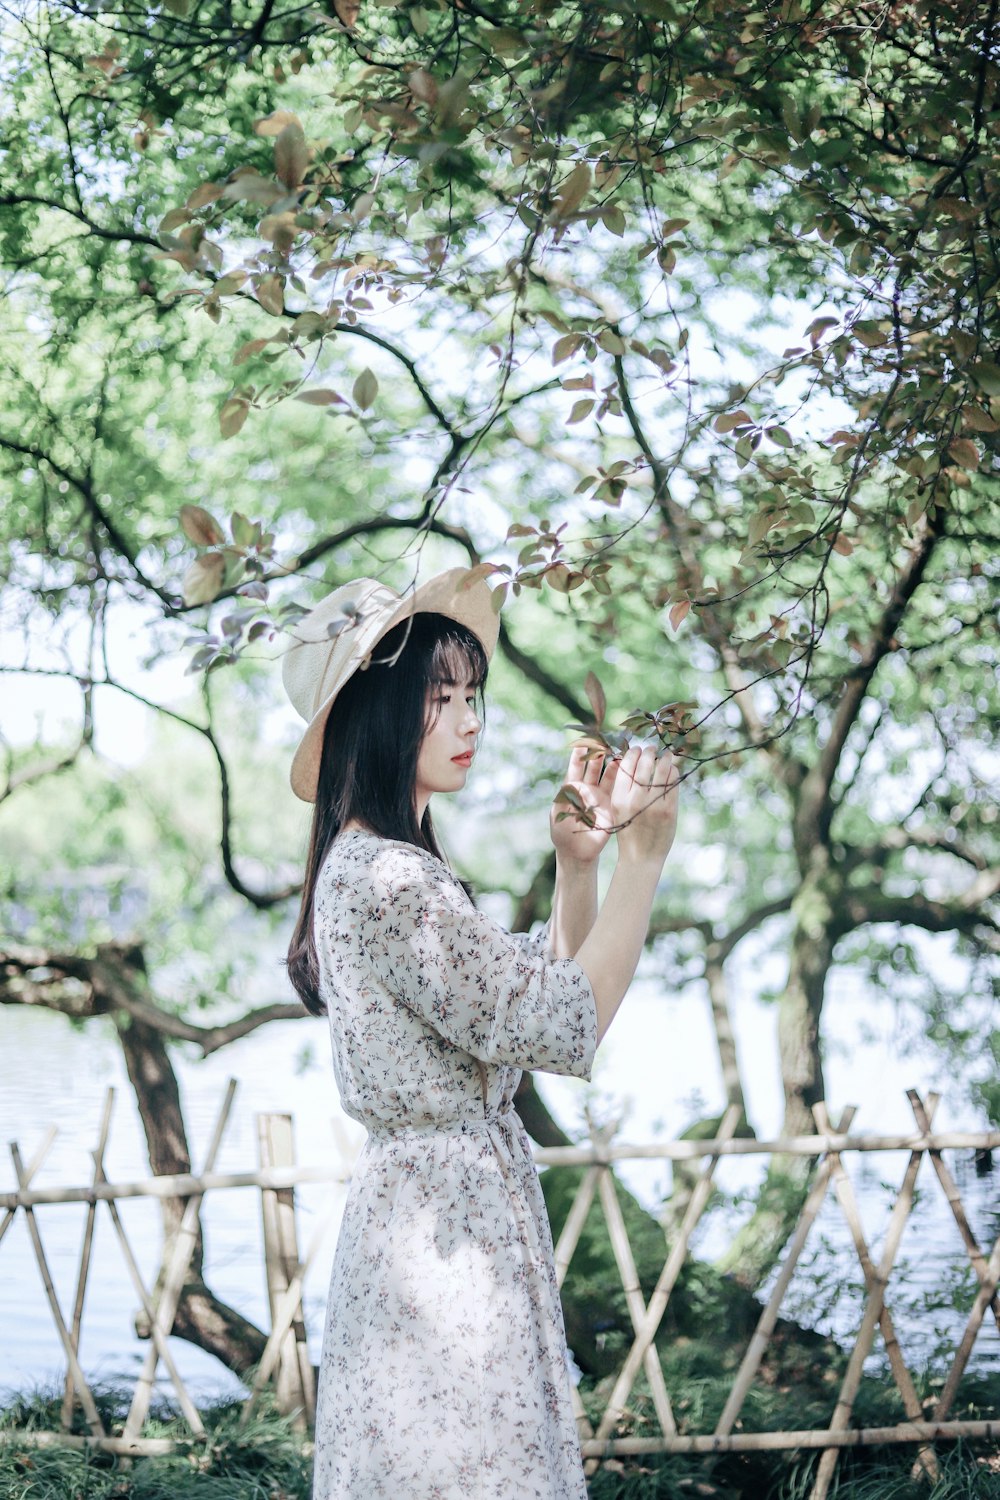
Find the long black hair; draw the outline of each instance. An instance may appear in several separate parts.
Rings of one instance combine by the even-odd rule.
[[[325,1013],[313,927],[314,902],[317,879],[334,840],[348,821],[356,820],[383,837],[410,843],[441,858],[428,808],[418,821],[416,805],[416,774],[420,747],[428,725],[433,686],[471,682],[480,693],[489,665],[483,644],[469,629],[441,614],[418,613],[389,632],[374,648],[370,665],[353,673],[336,697],[326,724],[300,910],[287,955],[288,976],[307,1010],[317,1015]]]

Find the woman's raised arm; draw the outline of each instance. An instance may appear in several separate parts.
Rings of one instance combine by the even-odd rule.
[[[588,934],[574,955],[590,982],[596,1005],[598,1041],[606,1032],[636,971],[647,933],[652,905],[663,864],[672,844],[676,828],[678,797],[678,775],[673,757],[667,753],[658,758],[652,749],[632,747],[619,762],[611,796],[611,818],[618,831],[618,862],[606,896]]]

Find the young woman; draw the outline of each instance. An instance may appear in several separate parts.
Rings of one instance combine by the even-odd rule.
[[[598,826],[552,816],[557,874],[551,922],[537,938],[511,934],[477,910],[440,855],[431,822],[430,799],[464,786],[481,731],[481,693],[499,628],[488,588],[459,568],[433,579],[406,600],[370,579],[336,590],[302,621],[282,673],[291,699],[308,725],[291,769],[293,790],[316,805],[300,915],[289,952],[289,976],[309,1010],[329,1015],[337,1082],[344,1109],[369,1130],[351,1185],[333,1269],[318,1392],[314,1500],[581,1500],[586,1492],[574,1420],[549,1228],[529,1145],[512,1103],[522,1068],[589,1077],[595,1046],[610,1024],[636,968],[660,871],[673,837],[677,806],[670,759],[633,748],[616,764],[574,749],[567,777]],[[617,826],[618,862],[605,901],[597,911],[596,858]]]

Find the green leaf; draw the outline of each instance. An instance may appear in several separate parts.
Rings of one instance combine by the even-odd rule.
[[[613,330],[605,327],[598,336],[597,343],[604,351],[616,356],[622,356],[626,351],[626,345],[619,335]]]
[[[576,401],[567,420],[567,425],[572,425],[585,419],[595,406],[595,400],[590,398],[583,398]]]
[[[1000,365],[990,361],[981,361],[969,368],[969,375],[981,390],[991,396],[1000,396]]]
[[[553,345],[552,358],[553,364],[557,364],[569,357],[581,347],[583,340],[580,335],[573,333],[562,336]]]
[[[238,511],[233,511],[231,518],[231,530],[234,543],[239,547],[253,547],[259,539],[261,534],[260,524],[249,521],[247,517]]]

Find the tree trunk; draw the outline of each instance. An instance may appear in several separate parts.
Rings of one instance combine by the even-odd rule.
[[[797,923],[793,934],[788,978],[779,1002],[778,1033],[785,1106],[782,1135],[811,1135],[816,1131],[811,1107],[826,1097],[820,1043],[820,1023],[827,975],[832,962],[833,944],[828,900],[818,885],[805,886],[796,904]],[[748,1288],[757,1288],[774,1265],[795,1226],[808,1192],[815,1158],[776,1154],[771,1161],[754,1213],[717,1265],[718,1270],[731,1275]]]
[[[144,1130],[151,1170],[156,1176],[189,1173],[192,1168],[177,1080],[162,1033],[117,1007],[112,1012]],[[200,1222],[190,1264],[175,1317],[173,1333],[208,1351],[239,1376],[246,1376],[262,1357],[267,1337],[259,1328],[214,1295],[203,1280],[203,1241]],[[181,1198],[160,1199],[164,1238],[163,1256],[152,1299],[156,1305],[169,1252],[179,1229],[187,1199]],[[134,965],[105,976],[112,994],[124,986],[148,1001],[141,958],[138,954]],[[150,1337],[145,1312],[138,1313],[134,1324],[139,1337]]]

